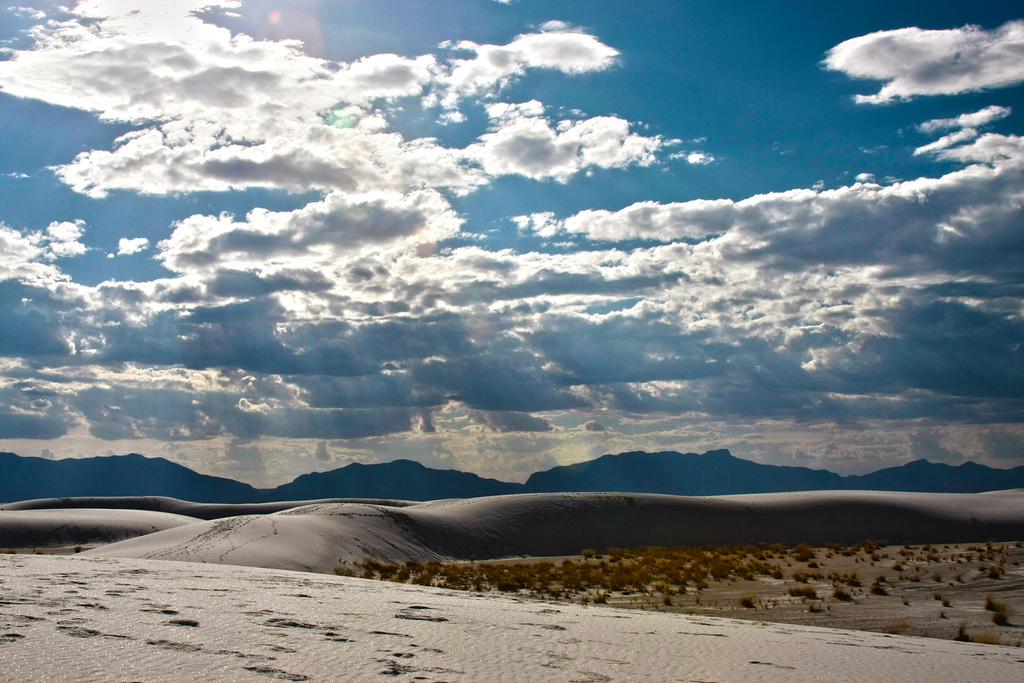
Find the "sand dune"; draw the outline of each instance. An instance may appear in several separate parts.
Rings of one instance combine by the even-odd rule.
[[[199,503],[161,496],[125,496],[121,497],[69,497],[26,500],[0,505],[0,511],[19,511],[23,510],[97,508],[145,510],[173,513],[208,520],[247,514],[267,514],[316,503],[369,503],[397,507],[415,504],[409,501],[354,498],[337,498],[309,501],[281,501],[262,503]]]
[[[399,507],[361,503],[314,503],[266,515],[246,515],[188,525],[92,550],[94,556],[169,559],[329,572],[340,563],[352,563],[368,556],[383,560],[473,559],[572,554],[588,547],[597,549],[645,545],[716,545],[767,542],[824,544],[830,542],[851,543],[870,538],[902,543],[1024,539],[1024,491],[977,494],[950,494],[830,491],[701,498],[634,494],[533,494],[431,502]]]
[[[196,518],[178,514],[144,510],[102,509],[69,510],[49,509],[0,512],[0,548],[24,548],[105,544],[199,522]]]
[[[4,591],[0,607],[0,655],[6,679],[23,681],[134,680],[161,681],[200,680],[477,680],[581,681],[642,680],[806,681],[1020,680],[1024,668],[1017,648],[778,624],[546,603],[333,576],[176,562],[20,555],[0,557]]]

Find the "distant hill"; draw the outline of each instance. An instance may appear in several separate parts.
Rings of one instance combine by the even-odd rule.
[[[199,502],[243,503],[259,500],[259,491],[248,484],[230,479],[200,474],[188,468],[158,457],[152,458],[134,454],[76,459],[51,460],[37,457],[21,457],[11,453],[0,453],[0,501],[6,502],[39,498],[94,496],[128,496],[141,495],[164,496]]]
[[[355,463],[330,471],[302,475],[291,482],[273,489],[271,494],[275,500],[308,500],[320,498],[356,497],[389,498],[411,500],[423,500],[488,496],[523,492],[523,485],[482,478],[475,474],[458,471],[428,468],[417,462],[406,460],[396,460],[388,463],[367,465]]]
[[[992,468],[972,462],[968,462],[955,466],[919,459],[898,467],[885,468],[865,475],[843,477],[844,489],[895,490],[941,492],[973,492],[1017,488],[1024,488],[1024,466],[1008,469]]]
[[[703,454],[668,452],[630,452],[617,455],[604,455],[594,460],[554,468],[531,475],[524,487],[530,492],[612,491],[678,494],[683,495],[716,495],[736,493],[756,493],[843,488],[843,477],[828,471],[805,468],[764,465],[734,457],[726,450],[714,450]]]
[[[628,452],[535,473],[523,484],[499,481],[456,470],[431,469],[409,459],[380,464],[352,464],[331,471],[306,474],[274,489],[259,489],[234,480],[201,474],[162,458],[150,458],[136,454],[78,459],[51,460],[0,452],[0,502],[57,497],[122,496],[166,496],[195,502],[244,503],[332,498],[375,498],[421,500],[520,493],[593,491],[661,493],[681,495],[711,495],[841,489],[937,492],[973,492],[1024,487],[1024,467],[997,469],[970,462],[955,467],[921,460],[859,476],[842,476],[826,470],[760,464],[732,456],[726,449],[700,454]]]

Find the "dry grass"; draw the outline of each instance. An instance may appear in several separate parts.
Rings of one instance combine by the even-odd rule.
[[[568,558],[559,563],[540,561],[515,563],[497,562],[450,563],[430,562],[423,564],[411,561],[400,564],[385,563],[370,559],[363,560],[357,568],[337,567],[335,572],[365,578],[477,591],[525,592],[542,597],[594,598],[594,591],[666,596],[706,588],[710,581],[749,580],[778,573],[778,569],[770,560],[785,557],[791,552],[803,557],[806,551],[789,551],[781,546],[744,546],[712,548],[665,548],[651,547],[630,549],[614,548],[608,550],[606,559],[589,548],[579,559]]]
[[[906,633],[913,629],[913,625],[907,619],[898,619],[887,625],[884,630],[887,633],[896,635]]]
[[[1005,552],[1013,544],[888,546],[873,541],[852,545],[833,544],[815,549],[803,544],[790,548],[778,544],[753,546],[605,548],[587,549],[570,558],[532,558],[465,562],[385,563],[367,559],[354,566],[338,567],[338,573],[375,579],[476,591],[498,591],[530,597],[591,604],[762,619],[946,638],[953,637],[953,624],[963,623],[958,639],[971,639],[967,632],[994,631],[1006,635],[1019,593],[1016,575],[1024,561],[1021,551]],[[988,595],[985,612],[977,610],[988,590],[995,591],[989,568],[1000,568],[999,592]],[[897,574],[891,571],[894,561],[903,569]]]
[[[988,631],[983,631],[973,635],[971,638],[971,642],[996,645],[1004,645],[1003,640],[999,633]]]

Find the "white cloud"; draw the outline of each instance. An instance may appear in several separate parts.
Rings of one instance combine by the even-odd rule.
[[[519,104],[499,103],[488,105],[487,110],[492,123],[492,130],[466,149],[467,156],[479,162],[484,171],[491,175],[517,174],[536,179],[553,179],[564,182],[577,173],[590,167],[607,168],[620,168],[632,165],[648,166],[656,162],[658,152],[664,144],[660,137],[647,137],[630,132],[630,122],[611,116],[595,117],[576,121],[564,119],[553,126],[543,115],[543,106],[538,100]]]
[[[1010,107],[990,106],[976,112],[964,114],[957,117],[941,119],[933,119],[925,122],[917,127],[921,132],[932,133],[943,130],[954,129],[953,132],[947,134],[932,142],[915,149],[914,155],[932,154],[945,155],[943,151],[960,144],[968,142],[977,138],[979,134],[978,128],[1006,117],[1011,113]]]
[[[952,118],[932,119],[921,124],[917,127],[924,133],[933,133],[941,130],[950,129],[979,128],[990,123],[1008,117],[1012,112],[1011,108],[996,105],[992,105],[975,112],[963,114]]]
[[[21,6],[11,6],[4,9],[20,18],[26,18],[39,21],[46,18],[46,13],[33,7]]]
[[[618,53],[592,36],[561,24],[546,25],[540,33],[520,35],[506,45],[457,44],[456,51],[474,53],[472,58],[403,57],[393,54],[370,55],[344,65],[308,56],[292,41],[257,40],[202,21],[194,12],[206,4],[138,5],[98,1],[76,5],[72,18],[34,28],[35,45],[0,63],[0,84],[9,94],[97,112],[102,118],[143,124],[114,142],[113,148],[88,150],[55,170],[58,177],[76,191],[99,199],[116,189],[148,194],[231,190],[260,187],[292,191],[407,192],[425,188],[446,188],[463,195],[488,181],[473,162],[483,165],[490,176],[508,173],[563,180],[581,169],[651,163],[661,141],[629,133],[629,123],[612,116],[561,124],[558,130],[520,110],[469,150],[447,149],[430,139],[407,140],[388,129],[384,116],[369,107],[371,101],[423,95],[427,103],[444,101],[442,117],[453,123],[464,118],[457,108],[464,97],[494,94],[509,81],[537,68],[575,74],[609,68]],[[514,146],[522,141],[537,155],[515,155]]]
[[[138,253],[148,248],[149,242],[148,238],[141,237],[139,238],[120,238],[118,242],[118,246],[117,255],[130,255]]]
[[[919,95],[955,94],[1009,86],[1024,81],[1024,21],[1016,20],[990,31],[974,26],[943,30],[926,30],[915,27],[876,32],[848,40],[830,49],[823,63],[827,68],[845,73],[852,77],[885,81],[878,93],[871,95],[856,95],[856,102],[880,104],[909,99]]]
[[[545,25],[550,29],[537,33],[521,35],[505,45],[483,44],[467,41],[445,45],[459,51],[473,52],[474,56],[466,59],[453,58],[447,62],[450,66],[447,74],[439,78],[439,89],[425,100],[427,105],[439,103],[446,109],[457,109],[460,99],[468,96],[495,94],[512,81],[523,76],[529,69],[548,69],[570,74],[579,74],[607,69],[614,65],[619,52],[588,34],[573,30],[566,30],[565,25],[560,23]]]
[[[351,195],[335,192],[298,210],[287,212],[274,212],[263,209],[254,209],[241,222],[228,215],[214,216],[194,215],[177,223],[171,235],[158,244],[159,257],[169,269],[182,273],[223,267],[257,269],[271,261],[280,267],[329,268],[343,254],[356,252],[365,245],[381,246],[404,240],[413,249],[420,245],[451,237],[458,233],[461,221],[443,197],[435,191],[423,190],[407,194],[389,193]]]
[[[262,415],[267,415],[271,413],[272,409],[270,405],[266,402],[255,402],[245,397],[241,397],[238,401],[237,406],[239,410],[245,413],[256,413]]]

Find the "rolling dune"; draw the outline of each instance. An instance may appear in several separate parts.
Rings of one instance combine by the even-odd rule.
[[[0,512],[0,548],[25,548],[104,544],[193,524],[199,521],[195,517],[158,511],[95,508],[71,510],[45,509]]]
[[[851,543],[870,538],[899,543],[1024,539],[1024,491],[1011,491],[976,494],[946,494],[830,491],[698,498],[639,494],[533,494],[430,502],[401,507],[364,503],[314,503],[264,515],[244,515],[182,526],[89,551],[94,556],[167,559],[329,572],[340,563],[352,563],[369,556],[386,561],[460,559],[577,554],[581,549],[651,545],[713,545],[777,542],[790,545],[802,542],[820,545],[830,542]]]

